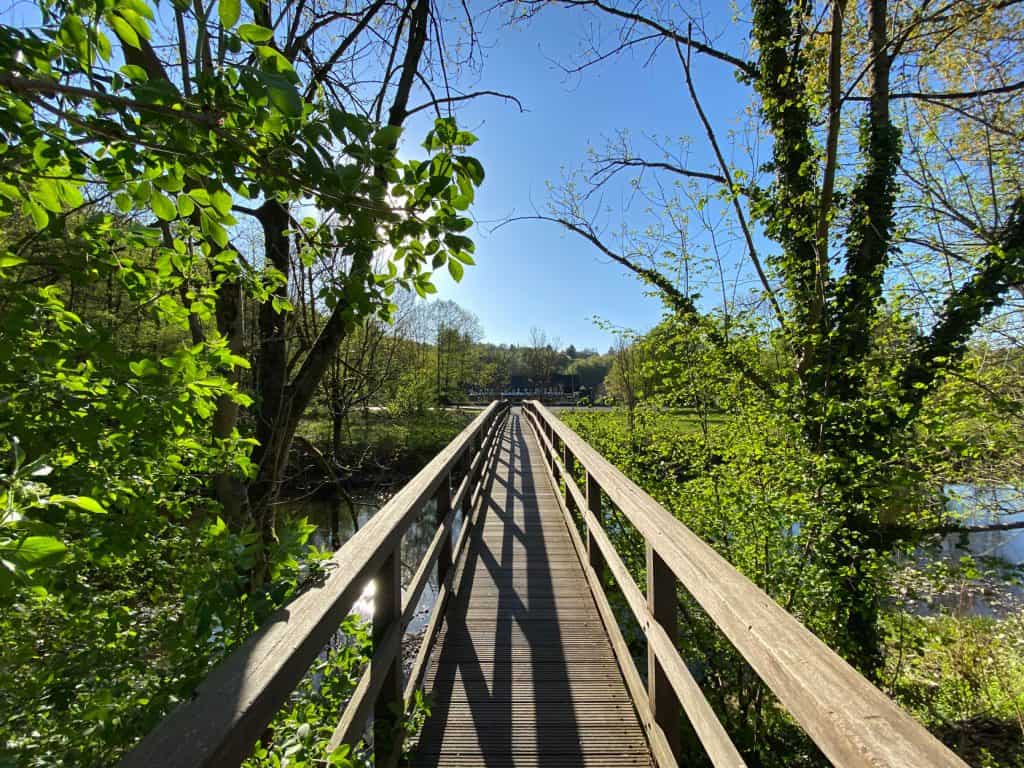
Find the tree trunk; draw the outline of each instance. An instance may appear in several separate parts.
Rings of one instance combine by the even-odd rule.
[[[259,444],[254,450],[253,459],[258,468],[257,477],[248,490],[248,500],[252,517],[266,546],[276,539],[274,505],[283,476],[294,427],[289,430],[285,426],[290,420],[290,404],[285,396],[287,381],[287,346],[288,314],[275,308],[275,299],[287,301],[288,280],[290,264],[289,238],[286,233],[289,225],[288,209],[275,200],[268,200],[258,211],[258,218],[263,228],[266,264],[280,272],[284,278],[268,299],[260,305],[258,319],[258,344],[256,374],[256,413],[255,436]]]
[[[241,284],[237,281],[229,281],[222,284],[217,292],[216,319],[219,332],[227,339],[229,348],[233,354],[241,356],[243,351],[242,294]],[[227,519],[236,529],[244,526],[245,488],[242,480],[234,471],[226,470],[217,475],[214,482],[215,492]],[[238,403],[230,397],[222,396],[218,400],[213,422],[213,436],[217,439],[229,438],[237,426],[239,411]],[[238,366],[232,368],[231,379],[236,383],[239,378]]]

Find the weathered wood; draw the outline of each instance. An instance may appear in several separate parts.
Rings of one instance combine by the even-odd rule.
[[[343,743],[356,743],[361,737],[372,707],[386,681],[385,676],[373,674],[375,663],[378,668],[397,657],[400,641],[406,628],[413,619],[421,595],[429,579],[430,573],[446,545],[451,547],[451,535],[455,512],[443,497],[446,488],[450,491],[450,483],[442,482],[438,490],[438,511],[448,509],[423,557],[417,570],[403,594],[400,622],[389,629],[362,676],[328,744],[330,750]],[[450,566],[443,579],[439,579],[439,592],[405,692],[401,699],[403,712],[407,710],[414,690],[418,685],[424,661],[438,626],[437,618],[442,614],[450,583]],[[497,432],[497,424],[491,424],[482,446],[484,451],[493,443]],[[453,552],[458,556],[467,537],[468,526],[464,526]],[[400,756],[400,750],[381,756],[382,764],[395,764]],[[472,478],[468,475],[463,482],[464,490]],[[468,454],[463,455],[463,462]]]
[[[663,730],[655,720],[649,706],[645,684],[636,666],[627,643],[620,629],[614,612],[595,573],[590,569],[585,569],[585,574],[605,630],[608,636],[632,701],[646,733],[653,758],[658,768],[675,768],[678,763]],[[587,554],[584,543],[575,528],[570,527],[570,537],[581,561]],[[619,560],[620,572],[626,576],[622,583],[626,589],[632,589],[642,603],[644,598]],[[538,429],[534,432],[542,443],[547,440],[547,435]],[[549,478],[554,484],[554,474],[549,472]],[[568,509],[561,506],[568,520]]]
[[[599,584],[604,585],[607,566],[599,545],[595,542],[592,528],[596,527],[601,528],[603,521],[601,490],[599,485],[587,471],[586,478],[586,504],[581,508],[585,517],[588,511],[595,524],[586,524],[586,545],[590,567],[597,578]]]
[[[445,533],[437,557],[437,567],[438,583],[443,582],[452,563],[451,524],[454,518],[452,514],[451,478],[449,474],[439,487],[436,497],[436,507],[435,518],[439,531],[443,529]],[[459,463],[465,465],[467,453],[464,453]]]
[[[309,589],[272,616],[257,633],[209,673],[190,700],[177,707],[120,762],[126,768],[195,768],[203,766],[237,766],[242,762],[319,653],[326,646],[360,594],[387,557],[399,544],[403,534],[471,441],[480,435],[506,406],[494,401],[352,537],[330,560],[323,583]]]
[[[371,678],[381,682],[373,686],[378,693],[374,697],[374,751],[376,760],[381,761],[393,753],[401,751],[402,728],[396,727],[396,715],[402,703],[402,676],[401,655],[397,652],[381,658],[375,652],[370,662]],[[401,631],[402,597],[400,546],[396,546],[377,574],[372,627],[373,645],[375,650],[381,647],[389,632]]]
[[[677,602],[675,577],[649,543],[646,547],[647,593],[647,605],[653,623],[662,628],[667,636],[674,654],[677,640]],[[648,642],[648,700],[655,720],[664,730],[671,749],[677,760],[681,758],[680,727],[680,702],[668,678],[655,646]],[[645,628],[649,633],[651,627],[649,623]]]
[[[608,496],[750,664],[829,759],[837,766],[884,766],[912,768],[934,766],[965,768],[966,764],[770,598],[607,461],[539,403],[532,402],[527,405],[542,426],[559,436]]]
[[[378,696],[387,681],[387,676],[379,673],[380,669],[385,668],[392,663],[399,650],[403,627],[398,623],[394,623],[387,630],[383,637],[379,638],[373,651],[373,656],[363,673],[328,743],[328,751],[344,743],[354,744],[361,740]]]
[[[420,687],[428,658],[431,652],[448,605],[452,589],[452,583],[455,571],[450,568],[443,581],[439,583],[438,597],[424,633],[424,636],[411,669],[404,695],[405,706],[407,711],[412,704],[415,691]],[[454,563],[461,560],[471,531],[476,523],[472,507],[470,513],[463,518],[463,524],[453,550]],[[486,454],[487,461],[484,467],[491,467],[497,452],[497,441],[494,437],[495,431],[491,430],[482,452]],[[471,475],[467,475],[465,482],[469,482]],[[480,493],[485,492],[481,484]]]
[[[650,766],[650,757],[644,733],[628,695],[594,600],[590,596],[580,559],[547,474],[546,457],[515,415],[507,422],[494,472],[489,473],[488,490],[475,509],[472,536],[455,569],[455,584],[424,683],[433,705],[413,756],[413,766],[582,766],[587,765]]]
[[[745,763],[683,660],[679,656],[675,642],[654,618],[647,601],[620,558],[602,526],[600,487],[588,472],[587,477],[587,505],[583,505],[589,555],[610,570],[628,605],[645,631],[649,647],[653,649],[667,679],[672,686],[705,750],[716,768],[745,768]],[[599,606],[608,605],[601,612],[621,666],[635,671],[635,682],[630,683],[630,675],[626,675],[631,695],[651,740],[652,749],[660,766],[674,765],[678,751],[672,747],[661,726],[657,724],[649,704],[649,694],[633,664],[631,656],[624,642],[617,644],[614,638],[621,633],[603,590],[603,578],[599,578],[597,569],[589,573],[591,589]],[[581,495],[575,484],[569,483],[566,488],[570,494]]]

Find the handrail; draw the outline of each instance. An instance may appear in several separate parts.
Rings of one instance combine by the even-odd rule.
[[[546,466],[556,488],[564,483],[563,511],[586,568],[587,577],[659,764],[672,766],[678,758],[678,718],[682,707],[715,766],[743,766],[743,762],[678,653],[676,642],[676,580],[684,586],[834,765],[844,768],[920,768],[924,766],[967,768],[964,762],[819,639],[537,401],[528,401],[522,406],[543,448]],[[601,491],[646,540],[648,578],[646,598],[631,577],[601,525]],[[620,633],[602,587],[604,567],[612,572],[629,606],[648,639],[648,691],[636,683],[640,676],[625,644],[615,642]],[[572,474],[577,463],[586,471],[586,495],[578,487]],[[579,538],[571,507],[576,508],[586,525],[586,544]]]
[[[332,743],[358,742],[372,709],[376,744],[388,743],[395,754],[400,747],[392,713],[403,706],[401,655],[401,638],[435,562],[443,583],[457,554],[450,546],[455,507],[450,503],[453,469],[465,474],[456,495],[464,514],[479,497],[485,465],[489,462],[507,403],[495,400],[382,508],[327,562],[327,577],[272,615],[259,631],[211,671],[190,700],[178,706],[122,759],[121,768],[187,768],[240,765],[306,672],[330,640],[370,580],[376,580],[372,659],[346,708]],[[437,497],[439,527],[425,557],[403,599],[399,568],[402,536],[432,497]],[[434,606],[435,616],[443,608],[441,599]],[[464,515],[463,530],[469,525],[468,515]]]

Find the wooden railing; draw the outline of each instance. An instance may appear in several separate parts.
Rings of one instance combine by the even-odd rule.
[[[683,585],[833,764],[841,767],[966,768],[966,764],[768,596],[539,403],[531,400],[523,408],[542,446],[548,471],[556,488],[561,487],[562,508],[596,602],[659,766],[675,766],[679,760],[679,722],[683,710],[714,766],[744,766],[744,762],[677,649],[677,582]],[[643,537],[646,549],[647,594],[638,588],[603,527],[602,492]],[[604,591],[605,573],[610,572],[648,641],[648,673],[645,685],[626,644]],[[585,476],[585,491],[575,481],[578,471]],[[582,519],[584,536],[578,532],[574,515]]]
[[[394,763],[401,747],[401,732],[393,713],[404,712],[419,682],[451,587],[452,567],[468,538],[470,512],[483,488],[483,474],[498,446],[496,438],[509,406],[496,400],[402,489],[328,561],[328,574],[322,584],[307,590],[277,613],[251,638],[213,670],[188,701],[171,713],[122,760],[123,768],[189,768],[240,765],[320,653],[326,647],[370,581],[375,581],[372,657],[335,729],[331,745],[358,743],[372,713],[377,766]],[[402,689],[401,640],[436,563],[440,591],[407,687]],[[403,590],[400,578],[401,537],[434,497],[438,529],[408,587]],[[453,528],[459,509],[464,521],[457,541],[453,541]]]

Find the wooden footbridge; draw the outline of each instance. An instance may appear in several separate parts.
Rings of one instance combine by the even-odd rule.
[[[919,768],[967,765],[536,401],[515,408],[495,401],[334,555],[328,577],[281,610],[250,640],[211,672],[192,698],[178,707],[122,761],[124,767],[240,766],[371,580],[375,584],[372,658],[334,730],[331,744],[367,744],[376,765],[457,766],[476,768],[686,765],[743,766],[744,762],[677,650],[677,589],[687,589],[833,765]],[[607,516],[614,508],[645,540],[647,556],[644,588],[637,585],[606,533]],[[433,498],[438,530],[410,582],[403,588],[400,576],[401,539]],[[438,596],[410,673],[402,667],[402,638],[436,569]],[[606,594],[615,585],[646,637],[647,657],[637,667]],[[429,698],[430,714],[414,738],[403,745],[403,722],[419,689]],[[682,754],[679,736],[684,717],[689,721],[706,755]]]

